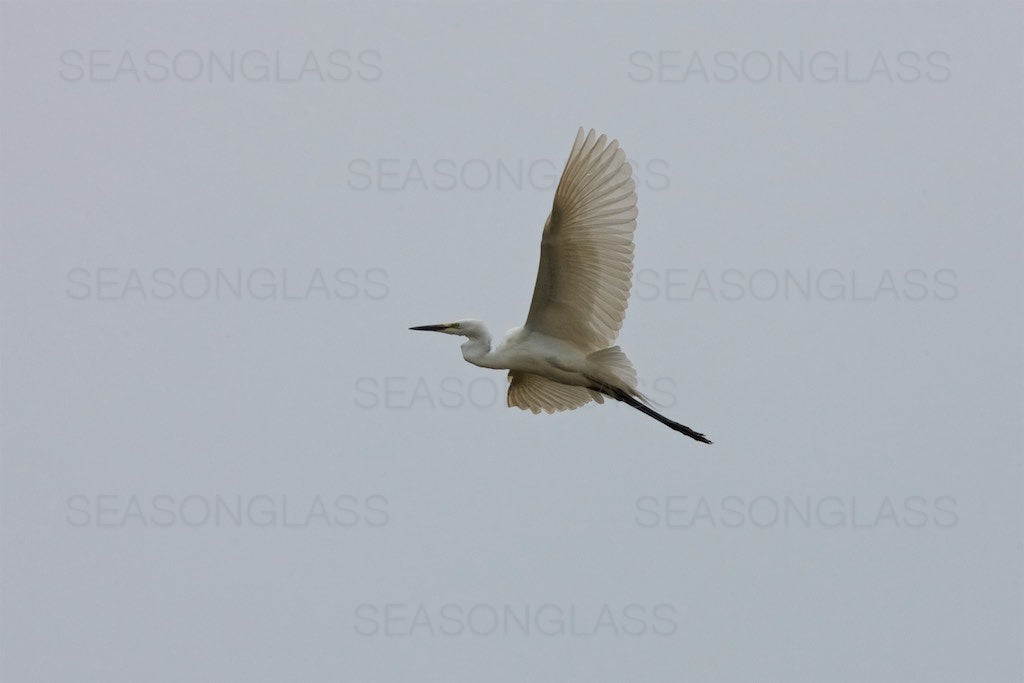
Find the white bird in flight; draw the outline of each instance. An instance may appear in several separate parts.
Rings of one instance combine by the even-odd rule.
[[[592,401],[603,404],[605,396],[626,403],[676,431],[704,443],[712,443],[705,436],[656,412],[638,389],[635,369],[623,351],[614,343],[624,319],[631,287],[637,200],[631,167],[618,143],[580,128],[556,190],[552,210],[544,226],[538,275],[526,324],[509,330],[503,343],[492,350],[490,333],[481,321],[472,319],[409,328],[468,337],[461,347],[465,360],[480,367],[509,370],[507,404],[535,413],[573,410]]]

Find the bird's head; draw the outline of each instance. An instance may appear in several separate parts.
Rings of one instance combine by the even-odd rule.
[[[423,331],[432,331],[455,335],[464,336],[472,338],[481,336],[486,334],[486,328],[480,320],[467,319],[449,323],[419,326],[409,328],[410,330]]]

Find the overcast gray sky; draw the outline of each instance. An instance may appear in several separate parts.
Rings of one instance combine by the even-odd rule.
[[[1022,161],[1021,7],[1012,3],[744,3],[687,5],[290,4],[5,3],[2,24],[2,678],[6,681],[522,681],[1019,681],[1022,676]],[[617,137],[635,168],[639,200],[633,295],[621,338],[646,390],[666,414],[709,435],[713,447],[692,442],[621,404],[540,417],[504,407],[505,375],[464,364],[455,338],[406,331],[407,326],[481,317],[497,335],[524,321],[534,281],[540,234],[560,171],[579,125]]]

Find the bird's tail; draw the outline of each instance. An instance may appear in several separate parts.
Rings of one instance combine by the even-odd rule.
[[[593,384],[589,389],[593,392],[607,396],[631,406],[674,430],[704,443],[711,444],[710,440],[702,434],[686,426],[672,420],[657,412],[650,405],[650,401],[637,390],[636,372],[631,363],[619,347],[615,346],[592,353],[588,355],[591,367],[587,377]]]
[[[587,358],[589,364],[588,377],[598,380],[602,384],[619,388],[625,391],[631,396],[638,399],[645,404],[650,405],[650,400],[639,391],[636,372],[631,362],[618,345],[590,353]]]

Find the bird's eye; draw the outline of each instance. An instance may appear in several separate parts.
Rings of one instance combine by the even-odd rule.
[[[456,329],[460,328],[461,327],[460,323],[453,323],[451,326]]]

